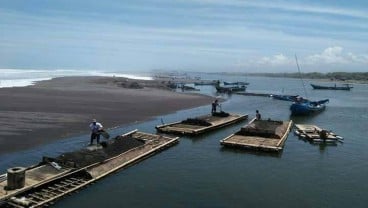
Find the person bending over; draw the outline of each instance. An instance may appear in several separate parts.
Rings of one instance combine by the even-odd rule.
[[[91,130],[91,136],[90,145],[92,145],[95,138],[97,140],[97,144],[99,144],[100,138],[100,131],[102,130],[103,126],[102,127],[101,123],[97,122],[96,119],[93,119],[91,124],[89,126]]]

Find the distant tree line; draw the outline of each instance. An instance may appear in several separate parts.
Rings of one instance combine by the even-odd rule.
[[[344,81],[349,80],[364,81],[368,81],[368,72],[334,72],[328,73],[313,72],[309,73],[259,73],[247,73],[244,75],[253,76],[258,76],[275,77],[294,78],[298,78],[302,77],[304,79],[324,79],[337,80]]]

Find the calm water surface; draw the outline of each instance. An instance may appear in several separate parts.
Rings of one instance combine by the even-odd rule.
[[[330,99],[327,109],[318,115],[307,117],[290,117],[289,107],[291,103],[266,98],[235,95],[229,97],[223,96],[228,100],[222,104],[223,111],[245,114],[254,117],[256,108],[261,111],[263,118],[281,119],[291,119],[296,123],[308,123],[332,130],[344,137],[346,142],[335,145],[314,145],[299,139],[291,132],[281,154],[270,154],[222,148],[218,141],[238,130],[247,121],[197,137],[181,137],[179,144],[173,147],[124,170],[119,171],[80,191],[57,202],[54,207],[253,207],[368,207],[368,185],[366,180],[368,173],[368,141],[366,137],[368,122],[368,85],[354,85],[352,92],[336,91],[315,91],[307,84],[307,96],[312,99]],[[0,165],[1,172],[5,172],[8,167],[18,165],[27,165],[37,163],[43,155],[54,156],[66,151],[80,148],[88,142],[88,135],[82,135],[20,153],[1,155]],[[221,76],[224,81],[250,81],[248,91],[281,93],[282,88],[285,94],[297,94],[305,96],[300,80],[275,78]],[[138,128],[142,131],[155,133],[154,126],[160,124],[162,119],[167,123],[211,112],[210,105],[193,109],[181,111],[168,115],[164,115],[147,122],[111,130],[111,134],[117,134]],[[211,86],[202,86],[201,93],[218,96]],[[210,79],[219,79],[217,75],[205,75]]]

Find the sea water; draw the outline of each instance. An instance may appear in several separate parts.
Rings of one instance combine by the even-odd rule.
[[[344,142],[335,145],[313,144],[300,139],[291,132],[288,137],[283,152],[276,154],[240,150],[221,147],[219,140],[233,133],[248,122],[246,121],[195,137],[181,137],[178,144],[127,169],[121,170],[76,193],[57,202],[54,207],[363,207],[368,207],[368,185],[366,181],[368,173],[368,141],[366,137],[368,122],[368,85],[354,85],[353,91],[316,91],[306,85],[308,98],[317,99],[331,99],[325,111],[312,116],[300,117],[291,117],[289,108],[291,103],[263,97],[217,94],[213,86],[197,86],[202,93],[227,99],[222,105],[223,111],[249,115],[252,119],[257,108],[265,119],[287,120],[292,119],[294,123],[313,124],[333,131],[344,137]],[[25,151],[1,156],[0,165],[1,172],[5,172],[6,168],[18,165],[25,166],[39,162],[43,155],[53,156],[83,147],[89,139],[89,135],[82,135],[66,139]],[[157,117],[147,122],[129,125],[110,130],[110,135],[117,135],[137,128],[141,131],[155,133],[154,127],[162,122],[168,123],[209,113],[212,108],[208,105]],[[244,77],[250,84],[247,90],[261,92],[280,92],[284,89],[285,94],[304,94],[303,87],[299,79],[255,77]],[[202,78],[217,79],[228,81],[243,81],[243,77],[235,76],[203,75]],[[306,80],[307,85],[314,81]]]

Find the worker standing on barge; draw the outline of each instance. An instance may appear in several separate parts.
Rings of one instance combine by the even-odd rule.
[[[216,113],[217,109],[216,111],[217,107],[218,106],[219,106],[218,100],[216,99],[212,104],[212,108],[211,112],[212,114]]]
[[[93,119],[91,124],[89,126],[91,130],[91,136],[90,145],[92,145],[95,138],[97,140],[97,144],[99,144],[100,138],[100,130],[101,132],[103,127],[101,123],[97,122],[97,120],[95,119]]]
[[[261,120],[261,115],[257,109],[256,112],[256,120]]]

